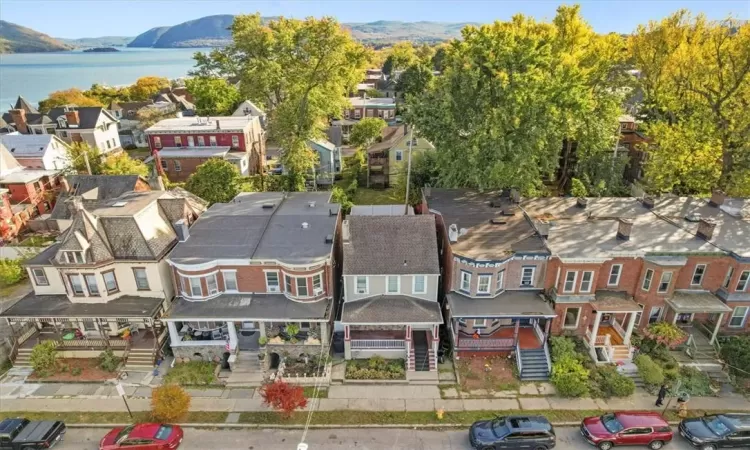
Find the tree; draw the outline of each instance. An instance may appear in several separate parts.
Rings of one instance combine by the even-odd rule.
[[[434,78],[431,68],[421,63],[409,66],[400,76],[396,86],[396,90],[404,95],[419,95],[425,92],[430,86]]]
[[[747,107],[750,102],[750,23],[741,24],[733,20],[709,21],[702,14],[694,17],[684,9],[660,21],[640,26],[630,38],[628,44],[630,56],[640,72],[639,86],[643,93],[643,115],[648,124],[647,131],[653,141],[646,149],[659,161],[646,165],[646,176],[655,191],[675,189],[681,193],[703,193],[718,186],[732,195],[750,195],[750,118]],[[684,133],[691,134],[696,140],[680,137]],[[691,133],[696,128],[700,133]]]
[[[226,203],[230,201],[240,192],[241,176],[237,166],[225,160],[217,158],[212,158],[197,167],[196,171],[190,175],[185,185],[185,189],[210,203]]]
[[[380,98],[384,97],[384,96],[381,92],[376,89],[372,88],[366,90],[365,94],[370,98]]]
[[[236,17],[232,26],[232,44],[220,50],[213,50],[210,55],[196,56],[196,74],[218,74],[239,79],[241,95],[269,111],[270,137],[282,147],[281,161],[293,180],[295,189],[304,189],[304,178],[315,166],[316,158],[305,142],[309,139],[323,136],[329,117],[340,117],[347,104],[346,95],[361,80],[368,57],[368,51],[357,42],[332,18],[298,20],[282,18],[266,21],[257,13],[253,15],[241,15]]]
[[[70,162],[70,166],[68,170],[72,171],[72,174],[89,174],[88,168],[90,167],[92,176],[102,174],[102,155],[98,148],[92,147],[85,142],[75,142],[67,148],[66,152],[68,161]],[[88,158],[88,167],[85,159]]]
[[[438,181],[439,175],[437,171],[436,152],[432,151],[424,152],[412,154],[412,164],[410,176],[409,175],[406,165],[402,166],[396,174],[395,180],[393,184],[393,188],[395,192],[394,197],[401,199],[406,199],[406,193],[407,177],[410,178],[408,204],[415,205],[421,202],[421,190],[426,186],[434,186]]]
[[[192,94],[197,114],[204,116],[227,116],[232,114],[240,101],[239,89],[222,78],[196,77],[187,80],[186,84],[188,91]]]
[[[436,51],[435,47],[428,45],[430,44],[423,43],[422,45],[415,49],[415,54],[417,57],[420,64],[429,65],[431,64],[431,61]]]
[[[85,95],[80,89],[74,88],[52,92],[47,99],[43,100],[39,103],[39,110],[43,113],[49,112],[51,108],[69,105],[73,105],[81,107],[96,106],[104,106],[103,102]]]
[[[583,182],[577,178],[572,178],[571,183],[570,195],[574,197],[587,197],[588,193],[586,188]]]
[[[138,128],[141,130],[145,130],[162,120],[176,117],[176,112],[169,112],[165,113],[161,108],[146,107],[136,111],[136,117],[138,121]]]
[[[293,385],[281,380],[265,383],[260,389],[260,393],[263,399],[264,404],[268,405],[280,413],[283,417],[288,418],[298,409],[304,408],[307,404],[307,400],[304,395],[304,391],[303,386]]]
[[[395,43],[390,51],[390,55],[386,61],[386,65],[390,59],[390,66],[387,73],[384,66],[383,72],[389,75],[396,71],[405,69],[409,66],[417,62],[419,58],[411,42],[406,41]]]
[[[148,100],[155,96],[163,89],[170,87],[169,79],[163,77],[149,76],[138,78],[135,84],[130,87],[130,92],[133,100]]]
[[[118,152],[120,153],[110,155],[106,157],[101,169],[103,175],[138,175],[145,178],[149,176],[149,169],[143,161],[132,158],[125,152]]]
[[[431,65],[434,70],[442,72],[443,68],[443,63],[447,48],[447,44],[440,44],[436,49],[434,54],[431,59]]]
[[[188,414],[191,402],[191,397],[183,388],[176,384],[165,384],[152,390],[151,407],[152,408],[151,415],[155,421],[166,423],[175,423],[184,419]]]
[[[350,138],[350,144],[356,147],[366,149],[376,141],[382,134],[387,125],[383,119],[377,118],[363,118],[353,126]]]
[[[86,96],[97,100],[107,107],[112,101],[120,102],[127,101],[131,99],[130,87],[117,88],[117,87],[106,86],[94,83],[90,89],[83,92]]]

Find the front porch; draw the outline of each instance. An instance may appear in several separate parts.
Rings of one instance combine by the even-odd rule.
[[[732,312],[732,308],[728,306],[716,296],[708,292],[692,292],[676,291],[672,297],[666,300],[669,310],[664,319],[682,328],[692,336],[694,332],[694,324],[701,324],[701,328],[708,338],[711,345],[716,342],[725,314]]]
[[[437,351],[439,342],[438,325],[428,326],[414,325],[403,325],[384,325],[380,326],[362,325],[344,325],[344,347],[346,360],[359,359],[368,359],[374,356],[378,356],[387,359],[405,359],[407,374],[411,372],[437,372]]]
[[[620,293],[609,292],[596,294],[596,300],[591,302],[595,316],[591,327],[587,327],[585,333],[585,342],[589,348],[590,354],[596,363],[605,363],[628,362],[633,359],[633,349],[631,345],[631,339],[635,326],[642,314],[641,307],[628,297]]]

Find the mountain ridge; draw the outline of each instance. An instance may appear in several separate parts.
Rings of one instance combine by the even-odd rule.
[[[71,50],[73,46],[60,41],[48,35],[20,25],[2,20],[0,20],[0,54],[5,53],[46,52],[50,52]]]

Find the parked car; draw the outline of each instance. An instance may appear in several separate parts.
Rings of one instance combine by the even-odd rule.
[[[139,424],[134,424],[124,428],[115,428],[102,438],[99,445],[100,450],[117,450],[121,449],[134,450],[172,450],[178,448],[183,439],[183,430],[177,425],[153,423],[143,423]]]
[[[14,419],[6,419],[0,422],[0,450],[29,450],[46,449],[51,448],[64,439],[66,428],[65,424],[60,421],[30,421],[24,418],[16,418]]]
[[[481,450],[510,449],[546,450],[554,448],[556,444],[556,439],[554,428],[544,416],[504,416],[489,420],[477,421],[470,426],[469,437],[472,448]]]
[[[656,412],[625,411],[609,413],[599,416],[586,418],[582,421],[580,431],[584,438],[591,444],[602,450],[609,450],[616,446],[646,446],[653,450],[658,450],[673,439],[673,432],[666,419]]]
[[[679,433],[694,446],[702,450],[715,450],[727,448],[740,448],[745,449],[750,448],[750,414],[720,414],[716,415],[707,415],[701,418],[683,419],[679,426]]]

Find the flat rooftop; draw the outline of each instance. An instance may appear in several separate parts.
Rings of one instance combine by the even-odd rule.
[[[360,107],[367,106],[374,107],[395,108],[395,102],[393,98],[372,98],[350,97],[349,100],[353,107]]]
[[[205,117],[194,116],[190,117],[173,118],[162,120],[147,129],[145,133],[152,133],[182,131],[199,133],[219,130],[243,130],[254,120],[258,120],[257,117],[249,116],[239,116]]]
[[[49,177],[55,177],[60,171],[48,170],[24,169],[11,172],[4,175],[0,176],[0,184],[24,184],[36,181],[46,176]]]

